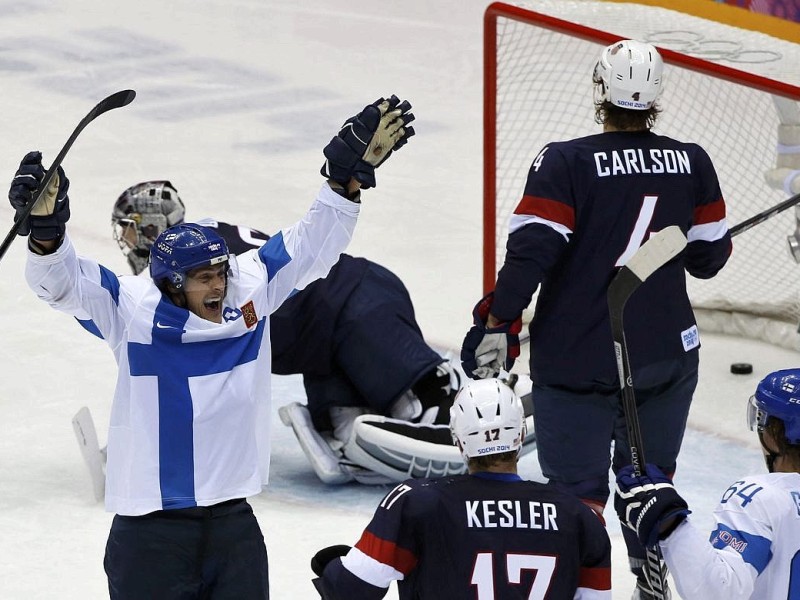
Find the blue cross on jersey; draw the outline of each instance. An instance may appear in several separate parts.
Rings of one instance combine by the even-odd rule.
[[[154,376],[158,377],[159,433],[159,476],[163,509],[195,507],[193,423],[193,407],[188,378],[227,372],[237,366],[255,360],[258,356],[267,318],[260,319],[256,328],[238,337],[189,343],[183,343],[181,337],[190,312],[162,299],[154,314],[152,344],[128,342],[130,376]]]

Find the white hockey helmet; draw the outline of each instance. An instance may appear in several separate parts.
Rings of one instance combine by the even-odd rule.
[[[497,379],[490,378],[481,380],[469,381],[458,391],[450,411],[450,428],[454,442],[460,449],[465,461],[476,457],[512,451],[519,451],[526,433],[526,427],[523,407],[519,398],[509,386]]]
[[[654,105],[662,90],[663,76],[663,59],[655,47],[648,43],[632,40],[623,40],[610,45],[604,49],[594,69],[593,80],[595,84],[595,100],[598,104],[607,101],[619,107],[634,110],[648,110]]]

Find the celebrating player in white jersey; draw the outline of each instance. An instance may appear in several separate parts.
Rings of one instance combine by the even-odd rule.
[[[279,408],[280,419],[293,430],[314,471],[327,484],[343,484],[354,480],[369,484],[383,484],[412,477],[443,475],[466,470],[448,430],[449,409],[461,378],[449,361],[427,344],[417,322],[410,295],[399,277],[383,266],[365,258],[342,254],[328,275],[295,292],[270,316],[272,374],[302,375],[308,403],[291,402]],[[167,180],[153,180],[130,186],[115,201],[111,215],[114,237],[135,275],[147,270],[151,246],[165,228],[184,222],[186,207],[175,186]],[[198,223],[215,230],[236,256],[263,245],[270,236],[256,229],[205,218]],[[98,334],[90,319],[77,319],[88,331]],[[93,477],[102,480],[102,470],[93,469]],[[86,436],[79,430],[77,439],[81,445]]]
[[[683,599],[722,600],[795,600],[800,598],[800,368],[773,372],[760,382],[747,407],[749,427],[758,434],[769,473],[744,477],[736,481],[723,493],[714,515],[717,525],[709,538],[692,524],[687,504],[677,493],[663,472],[653,465],[647,465],[647,475],[633,478],[631,466],[620,472],[617,482],[622,503],[618,509],[620,520],[634,530],[644,545],[651,547],[658,543],[675,580],[677,590]]]
[[[36,294],[56,309],[75,316],[88,316],[114,353],[119,368],[108,438],[106,509],[114,514],[104,562],[111,599],[269,598],[267,554],[262,534],[246,498],[259,493],[268,478],[270,427],[270,315],[297,288],[327,274],[349,242],[359,213],[360,189],[375,186],[374,169],[412,136],[410,105],[394,97],[378,100],[347,122],[324,150],[326,161],[321,171],[327,180],[305,217],[260,247],[233,259],[225,242],[214,230],[195,224],[178,224],[163,231],[151,248],[150,277],[117,276],[93,260],[78,256],[64,226],[69,218],[68,181],[61,167],[19,231],[28,237],[27,281]],[[23,159],[11,185],[9,198],[20,219],[46,176],[39,152],[30,152]]]

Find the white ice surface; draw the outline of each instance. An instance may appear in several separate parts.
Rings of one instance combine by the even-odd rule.
[[[51,161],[84,113],[99,99],[118,89],[134,88],[139,94],[132,105],[101,117],[80,136],[64,164],[71,182],[71,234],[80,251],[126,273],[124,260],[110,237],[109,214],[114,198],[131,183],[166,177],[177,186],[192,218],[210,216],[273,231],[302,215],[320,183],[321,150],[344,119],[378,97],[394,93],[413,102],[418,135],[378,171],[378,189],[365,192],[362,216],[350,252],[376,259],[400,275],[412,293],[421,327],[432,343],[457,348],[470,320],[471,307],[480,295],[482,92],[482,0],[371,2],[364,0],[222,0],[19,2],[0,0],[0,115],[0,181],[9,181],[26,150],[39,148]],[[24,240],[16,240],[0,266],[0,600],[103,598],[108,594],[101,561],[111,516],[95,503],[70,424],[71,416],[84,404],[91,408],[104,444],[115,371],[113,357],[103,343],[82,332],[74,322],[38,301],[23,282]],[[764,470],[756,442],[743,424],[743,405],[759,378],[771,370],[799,364],[796,354],[759,343],[706,334],[703,338],[701,379],[675,481],[701,524],[710,525],[710,510],[726,486],[741,474]],[[355,542],[384,490],[353,485],[330,489],[316,480],[290,431],[275,420],[271,486],[252,501],[267,539],[273,599],[314,599],[308,563],[315,550],[328,544]],[[632,585],[615,515],[606,511],[614,546],[614,598],[629,598]],[[304,399],[298,377],[275,377],[273,394],[277,404]],[[753,376],[733,376],[727,371],[731,362],[752,362]],[[520,463],[523,476],[540,476],[534,455]],[[10,228],[12,211],[0,202],[0,221]]]

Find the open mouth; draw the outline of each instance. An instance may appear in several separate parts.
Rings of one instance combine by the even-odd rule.
[[[204,300],[204,306],[209,310],[216,312],[221,309],[221,305],[222,299],[220,298],[211,298]]]

